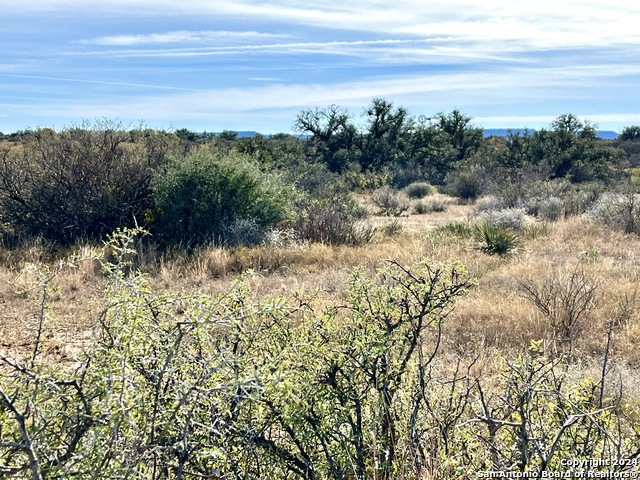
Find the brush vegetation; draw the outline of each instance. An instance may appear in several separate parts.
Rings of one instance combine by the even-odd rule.
[[[628,133],[613,141],[598,140],[591,123],[563,114],[546,129],[488,138],[459,111],[437,114],[429,124],[420,123],[385,99],[374,99],[359,123],[338,106],[302,111],[295,122],[304,139],[287,135],[241,138],[229,131],[219,135],[132,129],[110,122],[58,130],[40,129],[6,136],[0,147],[0,304],[0,477],[29,479],[76,478],[472,479],[488,471],[547,476],[568,470],[567,462],[591,462],[588,470],[635,475],[640,461],[640,401],[636,371],[640,363],[636,340],[640,330],[636,137]]]

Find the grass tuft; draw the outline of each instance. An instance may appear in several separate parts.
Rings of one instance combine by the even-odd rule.
[[[475,225],[473,229],[473,236],[477,243],[480,250],[491,255],[498,255],[503,256],[517,253],[521,248],[521,242],[519,237],[512,230],[482,222]]]

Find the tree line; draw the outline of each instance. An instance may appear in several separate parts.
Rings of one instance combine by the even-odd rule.
[[[127,129],[117,122],[105,121],[57,130],[42,128],[3,135],[0,144],[0,234],[5,244],[13,245],[37,236],[62,244],[99,239],[118,227],[144,225],[164,244],[196,245],[202,243],[258,243],[269,228],[288,228],[307,240],[335,243],[360,241],[368,235],[348,228],[365,213],[349,199],[349,192],[373,190],[385,185],[400,189],[414,182],[427,182],[463,199],[472,199],[484,192],[495,191],[517,181],[564,179],[574,184],[596,183],[606,189],[628,180],[640,162],[640,126],[627,126],[616,140],[607,141],[597,138],[594,125],[571,114],[560,115],[547,129],[510,131],[505,137],[488,137],[463,112],[438,113],[429,118],[412,116],[405,108],[376,97],[358,118],[336,105],[302,110],[293,121],[297,135],[282,134],[239,138],[237,132],[226,130],[219,134],[192,132],[186,129],[166,131],[143,128]]]

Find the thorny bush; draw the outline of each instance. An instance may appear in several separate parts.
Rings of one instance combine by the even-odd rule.
[[[559,363],[536,354],[521,358],[504,370],[504,379],[493,393],[487,392],[487,380],[473,377],[470,366],[446,370],[437,360],[443,324],[458,299],[474,283],[461,264],[423,261],[409,268],[389,260],[373,276],[354,271],[345,303],[317,307],[313,297],[269,298],[253,301],[244,278],[219,295],[154,295],[144,277],[130,267],[136,231],[122,230],[111,236],[102,262],[110,280],[96,338],[72,368],[49,360],[39,348],[28,361],[0,356],[0,475],[22,478],[178,479],[215,478],[258,479],[472,478],[483,469],[542,470],[557,465],[558,458],[603,458],[637,459],[637,418],[619,402],[609,406],[603,397],[594,405],[599,383],[572,384],[557,376]]]

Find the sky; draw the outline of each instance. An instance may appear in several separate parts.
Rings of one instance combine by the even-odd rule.
[[[93,0],[34,0],[27,2],[0,0],[0,131],[6,133],[28,128],[47,127],[60,129],[99,119],[115,120],[128,127],[144,126],[169,130],[183,127],[194,131],[253,130],[263,133],[293,132],[296,115],[304,109],[337,105],[353,113],[356,123],[373,98],[384,98],[420,117],[458,109],[472,118],[475,125],[487,128],[545,128],[558,116],[570,112],[604,130],[620,131],[624,126],[640,125],[640,3],[635,0],[584,1],[452,0],[436,2],[425,0],[274,1],[244,0]]]

